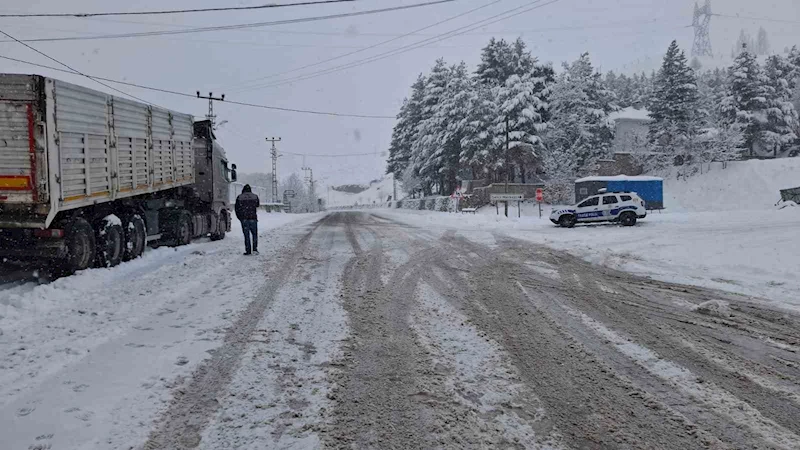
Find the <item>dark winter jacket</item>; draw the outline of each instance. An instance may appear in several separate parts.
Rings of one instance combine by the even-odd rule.
[[[260,205],[260,200],[258,196],[252,193],[249,185],[245,185],[241,194],[237,198],[235,204],[235,214],[240,221],[245,220],[257,220],[257,211]]]

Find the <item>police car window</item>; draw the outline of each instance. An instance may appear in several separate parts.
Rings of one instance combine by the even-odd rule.
[[[632,197],[627,195],[623,195],[620,197],[622,201],[631,201],[632,199]]]
[[[617,197],[615,196],[604,196],[603,199],[603,204],[605,205],[610,204],[614,204],[618,203]]]
[[[580,207],[597,206],[599,202],[599,197],[595,197],[588,199],[578,205],[578,207]]]

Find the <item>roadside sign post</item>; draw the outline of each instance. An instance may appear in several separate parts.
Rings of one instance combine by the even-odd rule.
[[[496,194],[492,193],[490,196],[490,201],[495,202],[497,214],[499,215],[499,208],[498,203],[503,201],[505,205],[506,217],[507,215],[507,207],[509,201],[516,201],[518,204],[518,213],[521,217],[520,207],[521,203],[524,199],[524,194],[518,194],[502,193]]]
[[[536,200],[538,204],[539,213],[539,217],[541,220],[542,214],[542,207],[541,205],[543,201],[543,189],[541,188],[537,188],[536,191]]]
[[[454,207],[454,212],[457,213],[459,212],[460,201],[464,196],[463,192],[462,192],[460,187],[455,190],[454,193],[450,196],[453,201]]]

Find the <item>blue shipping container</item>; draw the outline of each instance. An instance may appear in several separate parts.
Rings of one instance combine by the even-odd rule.
[[[637,193],[645,202],[647,209],[663,209],[663,181],[659,180],[647,180],[643,181],[635,180],[627,180],[623,181],[608,181],[607,186],[607,191],[628,191]]]
[[[576,181],[576,201],[580,201],[584,198],[597,194],[599,190],[604,188],[609,192],[635,192],[645,201],[647,210],[664,209],[663,198],[663,180],[657,177],[643,176],[595,176],[581,179]]]

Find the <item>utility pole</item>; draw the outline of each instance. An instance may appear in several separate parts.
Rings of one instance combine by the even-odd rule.
[[[316,209],[317,200],[316,197],[314,181],[313,176],[313,170],[308,167],[303,167],[302,170],[308,172],[308,175],[306,179],[309,183],[310,187],[309,192],[309,196],[311,200],[312,204],[312,209]],[[317,211],[312,211],[315,212]]]
[[[281,138],[269,137],[271,138],[266,138],[266,142],[271,142],[272,171],[272,191],[273,203],[278,203],[278,190],[277,167],[277,160],[279,156],[277,150],[275,143],[281,141]]]
[[[510,162],[509,159],[509,120],[507,115],[505,118],[505,156],[506,174],[505,193],[509,193]],[[504,208],[505,216],[508,217],[508,199],[504,203]]]
[[[392,175],[393,179],[393,196],[392,198],[395,204],[398,201],[397,196],[397,188],[396,179],[396,175],[393,171]]]
[[[211,91],[208,96],[201,96],[200,91],[197,91],[197,98],[208,99],[209,105],[208,113],[206,117],[210,122],[213,131],[216,129],[216,125],[215,121],[216,117],[213,110],[213,101],[224,101],[225,95],[223,94],[218,98],[214,97]]]

